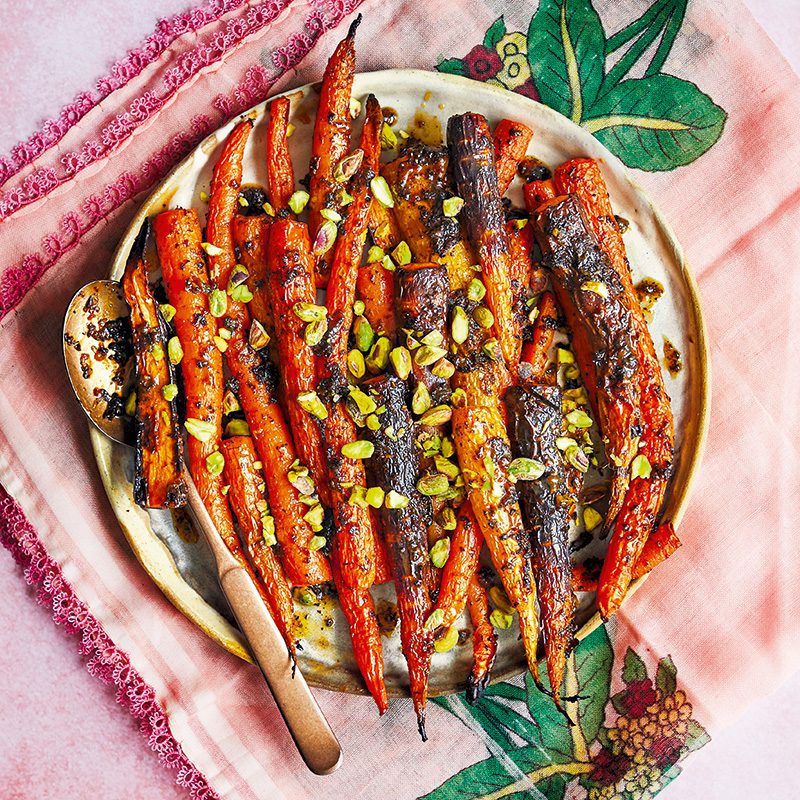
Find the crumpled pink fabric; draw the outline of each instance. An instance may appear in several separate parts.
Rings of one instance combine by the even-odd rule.
[[[367,698],[317,693],[350,758],[324,784],[304,771],[271,703],[265,705],[259,675],[201,635],[169,605],[132,558],[102,490],[81,413],[74,402],[61,361],[61,324],[67,301],[83,282],[103,276],[111,253],[147,187],[220,122],[281,88],[317,79],[343,29],[330,30],[355,10],[359,0],[240,2],[218,0],[183,16],[66,115],[1,165],[0,242],[0,482],[12,499],[3,499],[3,538],[37,569],[51,599],[93,632],[87,647],[100,674],[123,685],[151,687],[163,717],[152,718],[153,744],[199,796],[235,798],[377,797],[396,785],[404,798],[426,794],[459,769],[486,757],[484,742],[441,709],[430,709],[436,743],[420,744],[401,701],[380,721]],[[800,541],[794,529],[800,468],[798,449],[798,336],[800,273],[793,265],[800,248],[797,176],[800,153],[795,111],[800,105],[800,83],[742,5],[690,4],[686,26],[670,57],[678,70],[689,73],[729,114],[721,140],[694,164],[669,173],[635,173],[676,230],[699,283],[711,349],[713,394],[708,445],[680,533],[684,547],[654,574],[618,616],[614,649],[672,655],[696,716],[711,733],[732,722],[748,703],[775,688],[800,665]],[[367,0],[359,5],[366,18],[359,33],[359,69],[434,67],[442,56],[465,55],[499,14],[496,3],[456,1],[443,4]],[[502,6],[508,30],[524,30],[532,10],[519,1]],[[602,10],[611,30],[623,10],[608,2]],[[80,605],[59,584],[62,576],[74,590]]]

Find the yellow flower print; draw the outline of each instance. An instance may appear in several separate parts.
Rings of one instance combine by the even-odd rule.
[[[503,68],[495,77],[496,81],[508,90],[513,90],[525,84],[531,77],[531,72],[527,57],[527,40],[524,34],[516,31],[505,35],[498,41],[495,48],[503,63]]]

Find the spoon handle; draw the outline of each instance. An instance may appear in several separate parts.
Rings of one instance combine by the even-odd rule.
[[[215,557],[220,584],[232,611],[248,643],[254,659],[261,671],[300,754],[308,767],[314,774],[325,775],[336,770],[341,763],[342,753],[340,745],[298,668],[295,672],[284,640],[249,575],[230,552],[215,527],[192,480],[187,476],[190,509],[196,523],[204,535]]]

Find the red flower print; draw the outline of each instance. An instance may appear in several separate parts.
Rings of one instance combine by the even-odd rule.
[[[628,710],[628,716],[631,718],[637,718],[643,716],[649,706],[656,702],[657,696],[650,679],[645,679],[640,681],[634,681],[628,684],[624,699],[625,705]]]
[[[680,760],[682,745],[682,740],[675,736],[658,739],[653,745],[650,751],[652,758],[661,769],[665,771]]]
[[[623,755],[614,755],[611,750],[603,747],[594,758],[594,768],[588,777],[589,780],[607,786],[614,785],[622,778],[629,768],[631,764],[630,759]]]
[[[463,63],[466,70],[466,75],[474,80],[485,81],[494,76],[503,68],[502,60],[497,52],[482,45],[477,45],[463,58]]]

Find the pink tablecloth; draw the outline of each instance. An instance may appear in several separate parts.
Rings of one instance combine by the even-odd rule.
[[[176,798],[185,796],[143,742],[131,717],[116,704],[112,690],[102,688],[87,671],[72,642],[48,622],[49,611],[34,605],[11,559],[0,552],[0,590],[5,601],[0,607],[0,624],[7,633],[0,649],[0,691],[4,700],[0,714],[0,784],[4,798],[109,796]],[[14,78],[3,82],[0,95],[8,124],[0,130],[0,151],[6,152],[17,140],[26,137],[41,116],[50,116],[99,74],[111,59],[140,41],[154,26],[156,17],[182,10],[186,3],[175,0],[152,0],[146,6],[113,0],[104,4],[55,2],[21,3],[0,12],[0,74]],[[795,677],[788,685],[746,712],[740,721],[688,761],[682,778],[663,793],[663,798],[732,798],[753,796],[752,770],[758,765],[758,790],[761,796],[791,797],[795,768],[800,767],[800,751],[792,713],[786,713],[800,702],[800,677]],[[750,0],[750,6],[796,66],[800,63],[800,10],[788,11],[780,0]]]

